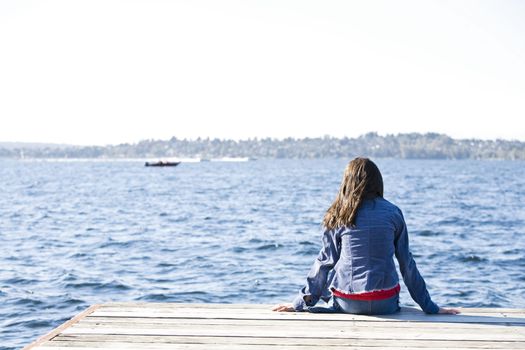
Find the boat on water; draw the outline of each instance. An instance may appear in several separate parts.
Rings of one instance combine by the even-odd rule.
[[[157,161],[155,162],[145,162],[145,166],[148,167],[166,167],[170,166],[172,167],[176,166],[180,164],[180,162],[164,161]]]

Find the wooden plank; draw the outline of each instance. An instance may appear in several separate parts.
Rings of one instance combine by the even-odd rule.
[[[321,344],[319,338],[261,337],[240,337],[226,336],[222,337],[198,336],[161,336],[127,335],[129,336],[105,334],[103,339],[106,344],[117,342],[123,342],[127,344],[166,344],[170,345],[175,344],[228,344],[251,345],[298,345],[319,347],[319,345],[328,346],[344,346],[348,348],[352,346],[371,347],[383,347],[394,346],[399,342],[403,346],[415,348],[433,348],[438,347],[450,349],[450,345],[459,345],[465,348],[474,349],[521,349],[525,346],[520,342],[508,342],[500,341],[490,342],[466,341],[454,342],[443,340],[423,341],[415,339],[395,340],[369,339],[343,338],[323,338]],[[85,343],[94,342],[99,342],[101,338],[97,335],[71,335],[65,334],[57,336],[53,339],[53,343],[58,344],[63,341],[68,342],[81,342]]]
[[[151,350],[182,349],[195,350],[210,349],[210,344],[178,344],[175,346],[172,344],[140,344],[118,343],[109,344],[102,342],[98,343],[85,343],[57,345],[41,345],[34,350],[89,350],[94,349],[115,350],[119,349],[134,350],[142,350],[146,349]],[[318,349],[322,346],[323,349],[341,350],[416,350],[422,349],[420,347],[392,346],[373,347],[349,346],[336,346],[314,345],[310,346],[298,345],[261,345],[227,344],[213,344],[211,348],[219,350],[241,350],[245,349],[256,350],[265,350],[269,349],[274,350],[314,350]],[[432,350],[451,350],[447,347],[433,347]],[[454,347],[454,350],[470,350],[473,348]]]
[[[175,347],[172,345],[164,345],[150,344],[138,345],[122,344],[109,347],[102,343],[92,346],[86,345],[72,346],[74,345],[58,346],[49,346],[43,345],[34,349],[37,350],[121,350],[164,350],[168,349],[187,350],[209,350],[211,345],[187,344],[180,344]],[[289,346],[271,345],[251,345],[247,347],[246,345],[217,345],[213,344],[212,349],[223,350],[242,350],[246,349],[253,350],[312,350],[319,349],[321,345],[313,346],[299,346],[293,345]],[[416,347],[412,348],[408,347],[350,347],[330,346],[325,349],[339,350],[418,350],[421,348]],[[468,348],[454,347],[454,350],[471,350]],[[431,348],[434,350],[450,350],[450,348]]]
[[[283,319],[324,320],[348,320],[393,322],[406,321],[418,322],[473,323],[485,323],[489,324],[502,323],[525,324],[525,317],[510,317],[478,314],[442,315],[409,314],[401,313],[389,316],[372,316],[341,314],[316,314],[304,312],[298,313],[279,313],[270,311],[257,313],[243,312],[234,312],[226,310],[216,312],[177,310],[166,311],[152,310],[138,310],[98,310],[92,315],[99,317],[122,317],[127,318],[131,317],[144,318],[185,318],[190,317],[194,318],[229,319],[256,319],[279,320]]]
[[[379,331],[375,329],[366,329],[355,327],[324,327],[320,329],[311,328],[306,324],[301,327],[290,327],[285,329],[279,326],[269,327],[242,327],[238,326],[206,327],[183,326],[171,327],[136,327],[138,328],[112,326],[108,327],[101,325],[91,327],[84,325],[73,326],[64,330],[62,334],[115,334],[130,335],[134,334],[176,336],[239,336],[262,337],[266,336],[287,337],[339,338],[346,337],[376,339],[417,339],[436,340],[440,339],[453,340],[493,341],[497,340],[512,341],[525,341],[525,334],[514,329],[498,328],[491,329],[490,331],[468,332],[461,330],[450,330],[444,331],[422,328],[414,328],[401,332],[384,328]]]
[[[320,314],[316,317],[303,318],[302,315],[295,315],[287,314],[272,318],[272,317],[249,318],[247,317],[196,317],[192,316],[188,317],[144,317],[136,316],[126,317],[102,316],[94,315],[86,318],[83,322],[107,322],[142,323],[162,323],[167,324],[180,323],[203,324],[214,324],[218,323],[223,324],[248,324],[257,323],[262,324],[280,322],[283,324],[290,322],[308,321],[312,326],[320,323],[326,324],[335,323],[341,324],[348,323],[358,324],[369,327],[375,325],[379,326],[398,327],[414,327],[413,323],[417,323],[422,327],[428,325],[432,327],[458,327],[485,328],[493,326],[525,326],[524,320],[518,319],[513,323],[511,318],[502,318],[494,319],[483,317],[475,317],[453,316],[429,318],[425,318],[424,321],[414,321],[414,318],[380,318],[363,316],[355,317],[342,317],[336,319],[330,316],[324,317]]]
[[[87,317],[82,321],[82,325],[88,325],[92,326],[97,325],[127,327],[164,327],[172,325],[180,325],[203,327],[220,326],[224,325],[233,326],[256,326],[260,327],[269,326],[273,326],[277,324],[281,327],[292,327],[298,325],[298,320],[284,319],[277,320],[229,319],[224,319],[180,318],[176,319],[172,318],[143,318],[137,317],[133,318],[117,317]],[[374,321],[369,321],[365,322],[361,321],[343,320],[337,322],[337,327],[358,327],[380,329],[384,328],[401,330],[415,327],[412,322],[393,322],[389,323]],[[416,326],[420,329],[438,329],[442,330],[451,328],[456,329],[461,329],[465,331],[472,330],[479,330],[486,331],[491,329],[495,325],[482,323],[463,323],[421,322]],[[329,326],[329,323],[335,321],[309,320],[307,326],[312,328]],[[500,326],[506,326],[505,324]]]
[[[150,330],[155,330],[159,332],[175,328],[179,330],[201,328],[213,328],[219,330],[228,329],[235,329],[240,332],[255,329],[261,332],[270,332],[285,329],[288,331],[308,328],[310,336],[317,336],[322,337],[326,334],[324,329],[328,327],[343,330],[350,332],[362,333],[371,330],[376,333],[389,334],[395,335],[396,333],[403,332],[408,334],[420,332],[424,330],[426,334],[442,334],[446,332],[448,334],[463,334],[467,332],[472,336],[477,335],[484,336],[488,331],[492,335],[502,335],[500,336],[512,335],[525,340],[525,332],[519,332],[519,328],[512,327],[492,328],[469,328],[471,329],[459,328],[419,327],[392,328],[390,327],[366,327],[351,324],[345,325],[330,325],[322,324],[318,325],[292,324],[283,325],[279,324],[269,324],[263,325],[253,324],[249,325],[239,324],[234,325],[228,324],[197,325],[189,324],[120,324],[116,323],[110,324],[87,324],[84,323],[70,328],[71,332],[80,333],[85,329],[98,329],[102,331],[114,332],[122,329],[129,330],[137,330],[139,333]]]
[[[263,310],[270,310],[273,306],[270,304],[238,304],[216,303],[173,303],[151,302],[109,302],[101,305],[102,308],[129,308],[142,307],[159,309],[168,308],[174,308],[181,309],[179,308],[202,309],[234,309],[247,310],[245,309],[254,310],[260,309]]]
[[[230,310],[234,309],[249,310],[270,310],[275,305],[271,304],[236,304],[214,303],[172,303],[138,302],[111,302],[100,305],[101,309],[117,307],[118,308],[153,308],[157,309],[168,308],[183,309],[187,308],[192,309],[219,309],[223,310],[226,309]],[[525,314],[525,309],[513,308],[457,308],[461,310],[468,310],[469,313],[481,313],[485,314],[490,313],[520,313]],[[402,312],[422,312],[420,309],[413,307],[402,307]]]
[[[100,308],[100,312],[122,311],[123,309],[136,312],[145,311],[151,312],[168,313],[192,312],[200,314],[201,313],[218,313],[216,312],[235,314],[265,314],[271,311],[271,306],[268,305],[263,308],[259,306],[254,308],[247,307],[239,308],[232,306],[231,308],[228,304],[215,305],[209,309],[202,307],[193,307],[183,304],[182,306],[169,304],[168,306],[158,307],[154,306],[130,304],[130,305],[121,304],[120,306],[114,306],[106,305]],[[509,309],[488,309],[484,312],[483,309],[465,309],[457,308],[464,314],[475,316],[497,316],[506,315],[509,317],[525,317],[525,310],[516,309],[511,312],[505,312]],[[401,314],[412,314],[425,315],[421,310],[416,308],[402,307],[401,310]]]
[[[22,350],[28,350],[33,349],[50,340],[72,325],[78,322],[95,311],[101,305],[95,304],[90,307],[64,323],[47,334],[39,338],[30,344],[24,347]]]

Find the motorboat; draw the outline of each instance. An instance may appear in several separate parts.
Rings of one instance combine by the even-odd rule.
[[[145,162],[145,166],[148,167],[165,167],[169,166],[173,167],[179,165],[180,163],[181,162],[163,161],[157,161],[155,162]]]

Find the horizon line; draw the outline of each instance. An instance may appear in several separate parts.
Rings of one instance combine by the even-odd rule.
[[[131,145],[138,144],[142,142],[161,141],[167,142],[173,139],[190,141],[207,140],[234,141],[239,142],[244,141],[265,140],[269,139],[273,141],[282,141],[288,139],[296,140],[315,139],[322,139],[326,138],[333,139],[357,139],[369,135],[375,135],[379,137],[397,137],[405,135],[435,135],[444,136],[456,141],[483,141],[487,142],[492,141],[521,142],[522,144],[525,140],[521,140],[516,138],[488,138],[474,137],[456,138],[444,133],[430,131],[426,132],[416,132],[382,133],[371,131],[355,136],[335,136],[327,134],[320,136],[305,136],[301,137],[289,136],[284,137],[258,136],[242,138],[225,138],[210,136],[184,137],[173,136],[168,138],[144,138],[137,141],[132,141],[113,143],[103,143],[77,144],[64,142],[42,141],[4,141],[0,140],[0,147],[17,144],[28,145],[41,146],[45,145],[49,146],[72,147],[103,147],[125,145]]]

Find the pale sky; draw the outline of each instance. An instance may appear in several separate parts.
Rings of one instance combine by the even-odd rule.
[[[214,0],[93,0],[87,1],[73,0],[0,0],[0,141],[48,142],[78,144],[112,144],[150,139],[213,137],[243,139],[256,137],[357,136],[372,131],[387,134],[406,132],[440,132],[456,138],[509,139],[525,140],[525,1],[402,0],[398,1]]]

